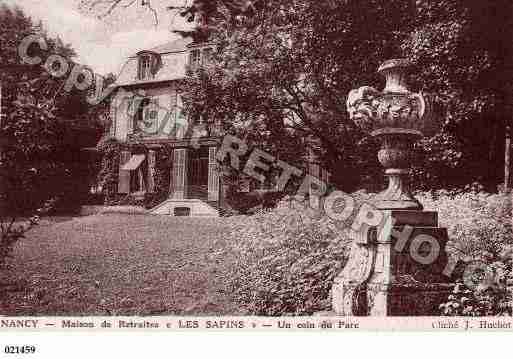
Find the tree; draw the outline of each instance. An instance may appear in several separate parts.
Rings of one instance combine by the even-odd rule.
[[[219,16],[217,11],[210,20],[211,40],[219,47],[212,66],[193,76],[188,90],[193,111],[204,112],[207,118],[225,118],[226,125],[236,125],[239,119],[246,121],[244,126],[235,126],[268,149],[268,142],[278,144],[283,137],[280,126],[293,128],[286,134],[320,140],[324,165],[335,174],[335,182],[346,189],[363,177],[377,177],[372,147],[360,145],[367,139],[355,131],[346,114],[345,99],[350,89],[366,84],[380,87],[375,70],[383,60],[395,57],[408,57],[418,66],[412,89],[436,94],[436,100],[445,109],[440,119],[443,124],[441,133],[420,143],[419,160],[415,169],[417,185],[424,188],[454,187],[477,181],[493,189],[502,179],[504,144],[500,139],[512,114],[511,99],[513,76],[508,60],[513,55],[511,37],[513,4],[507,1],[475,2],[461,0],[435,1],[431,0],[417,1],[288,1],[266,1],[250,15]],[[300,153],[299,148],[289,147],[289,153]],[[348,181],[348,174],[356,177],[354,181]],[[261,134],[271,133],[269,139]]]
[[[211,31],[211,26],[218,22],[214,21],[220,17],[228,17],[233,20],[237,15],[251,15],[266,2],[262,0],[184,0],[181,5],[174,0],[164,1],[164,9],[184,18],[190,23],[194,23],[195,26],[189,30],[175,30],[183,36],[190,36],[199,42],[207,39]],[[112,15],[119,9],[123,10],[129,8],[133,8],[137,7],[146,9],[150,12],[154,19],[155,24],[159,23],[160,14],[158,5],[162,2],[153,0],[81,0],[78,7],[83,11],[95,14],[100,18],[104,18]]]
[[[0,128],[0,137],[3,141],[0,167],[2,184],[0,202],[2,206],[1,215],[18,213],[37,209],[51,197],[60,197],[76,204],[76,195],[85,191],[74,179],[79,175],[77,167],[80,151],[78,142],[70,139],[83,137],[91,131],[96,138],[102,131],[101,126],[87,121],[82,128],[75,126],[77,118],[86,117],[93,112],[87,104],[85,93],[77,91],[67,92],[62,89],[66,78],[57,79],[49,75],[44,67],[23,64],[19,58],[17,49],[24,37],[33,34],[41,34],[48,45],[48,53],[60,55],[71,61],[75,51],[58,39],[52,39],[45,34],[41,25],[36,25],[18,8],[10,8],[4,5],[0,9],[0,18],[4,29],[0,35],[0,41],[3,45],[0,55],[2,92],[2,120]],[[37,51],[34,47],[29,51]]]
[[[403,44],[404,53],[418,64],[417,85],[421,90],[438,95],[438,101],[444,104],[445,112],[443,120],[445,133],[450,134],[452,140],[444,144],[439,135],[430,144],[436,143],[445,149],[439,153],[448,162],[459,162],[443,175],[445,184],[460,184],[464,181],[478,180],[491,187],[501,182],[504,159],[504,137],[507,121],[511,118],[513,111],[511,96],[513,88],[513,70],[509,62],[513,54],[513,45],[511,41],[513,21],[513,3],[503,0],[480,2],[457,0],[436,1],[424,0],[417,2],[417,9],[415,27],[410,36]],[[461,149],[457,152],[455,146],[451,142],[458,142]],[[428,164],[441,163],[428,158]],[[437,169],[433,167],[431,172],[436,178]]]
[[[333,174],[332,181],[344,190],[353,190],[360,182],[362,177],[373,178],[379,170],[372,141],[364,136],[349,118],[346,109],[346,96],[352,88],[362,85],[380,83],[375,71],[383,60],[400,54],[400,44],[409,29],[409,15],[412,11],[409,1],[318,2],[295,0],[275,0],[267,2],[250,15],[240,15],[233,19],[221,16],[210,21],[218,27],[212,26],[210,38],[217,48],[211,65],[192,74],[188,81],[187,99],[192,115],[222,121],[226,130],[233,131],[252,143],[291,163],[303,162],[307,144],[313,142],[321,144],[316,150],[323,166]],[[377,31],[367,31],[373,27]]]
[[[187,82],[191,115],[222,120],[226,129],[242,133],[245,137],[283,157],[297,158],[304,140],[321,140],[320,154],[329,170],[335,174],[335,182],[346,189],[360,185],[358,178],[379,179],[374,149],[367,138],[360,134],[348,120],[345,108],[345,99],[350,89],[363,85],[381,86],[375,71],[381,62],[391,57],[408,57],[418,65],[413,84],[414,89],[432,93],[445,110],[441,117],[443,128],[439,134],[422,142],[415,171],[416,184],[426,188],[462,186],[473,181],[479,181],[491,188],[502,181],[505,148],[503,138],[507,120],[513,116],[511,99],[513,76],[509,60],[513,55],[511,38],[513,3],[507,0],[476,2],[468,0],[398,0],[330,1],[292,0],[247,1],[237,0],[191,0],[180,6],[167,6],[198,25],[193,30],[183,34],[193,36],[198,40],[210,39],[218,47],[211,66],[192,75]],[[121,6],[121,1],[113,0],[111,10]]]

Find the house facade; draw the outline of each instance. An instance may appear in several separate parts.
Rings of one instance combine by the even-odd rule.
[[[189,39],[181,39],[150,49],[141,51],[128,58],[119,75],[115,84],[115,94],[111,103],[111,121],[110,136],[132,149],[121,153],[118,186],[118,193],[138,197],[155,192],[155,177],[159,151],[172,147],[172,164],[169,177],[169,198],[152,210],[154,214],[205,216],[217,216],[223,200],[221,181],[216,160],[216,153],[221,141],[221,133],[215,128],[198,123],[193,123],[184,116],[180,83],[186,76],[188,68],[202,65],[209,57],[212,47],[207,44],[195,44]]]

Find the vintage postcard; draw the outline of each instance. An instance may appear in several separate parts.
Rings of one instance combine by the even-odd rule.
[[[513,2],[507,1],[406,0],[4,0],[0,2],[0,333],[236,331],[345,332],[372,331],[513,331],[513,252],[511,130],[513,119]],[[0,342],[2,354],[31,354],[38,348]]]

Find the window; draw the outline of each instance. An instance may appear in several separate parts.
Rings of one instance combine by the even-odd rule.
[[[158,125],[159,109],[158,98],[146,98],[137,100],[136,104],[137,108],[135,114],[133,118],[133,133],[139,133],[144,136],[145,135],[153,135],[157,134],[158,130]]]
[[[204,50],[203,48],[202,60],[202,64],[205,65],[211,60],[213,51],[212,48],[205,48]]]
[[[190,52],[190,57],[189,64],[191,67],[192,68],[196,68],[201,65],[201,50],[199,49],[195,49]]]
[[[138,69],[137,78],[140,80],[145,80],[154,78],[155,75],[162,65],[162,59],[158,53],[150,52],[146,50],[138,53]]]
[[[150,100],[147,98],[145,98],[141,100],[136,113],[135,118],[135,122],[134,131],[142,131],[140,130],[146,127],[146,115],[145,117],[149,104],[150,106]]]
[[[92,84],[87,90],[87,97],[91,99],[95,99],[97,98],[96,93],[96,88],[95,84]]]
[[[190,51],[189,66],[193,69],[195,69],[199,67],[207,64],[210,60],[212,56],[213,51],[212,48],[205,48],[201,49],[194,49]]]
[[[174,210],[174,216],[178,217],[181,216],[190,216],[191,210],[189,207],[175,207]]]
[[[152,61],[151,60],[151,56],[147,55],[139,57],[139,72],[138,76],[140,80],[151,78],[152,73],[151,69],[151,65]]]

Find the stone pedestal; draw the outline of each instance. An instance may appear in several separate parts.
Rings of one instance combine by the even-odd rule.
[[[354,316],[422,316],[439,315],[439,306],[445,299],[450,290],[447,277],[442,274],[448,262],[445,247],[448,239],[446,229],[438,227],[438,220],[436,212],[401,210],[383,211],[387,220],[379,227],[363,226],[359,232],[354,233],[354,239],[349,260],[344,269],[335,280],[332,292],[333,308],[337,315]]]
[[[351,118],[362,130],[367,131],[381,142],[381,149],[378,154],[378,159],[385,169],[385,174],[389,179],[389,187],[374,198],[374,209],[384,215],[385,221],[377,227],[363,226],[355,233],[349,259],[344,269],[336,279],[333,288],[333,307],[337,314],[344,315],[394,316],[409,315],[438,315],[441,302],[445,300],[450,289],[447,278],[443,275],[447,262],[445,247],[448,240],[446,229],[438,227],[437,213],[422,211],[422,204],[412,196],[405,180],[412,162],[412,154],[415,142],[425,135],[433,135],[438,127],[431,97],[421,93],[415,93],[408,90],[406,77],[412,70],[412,63],[404,59],[393,59],[383,63],[377,71],[386,77],[385,88],[381,92],[367,85],[351,91],[348,96],[347,107]]]

